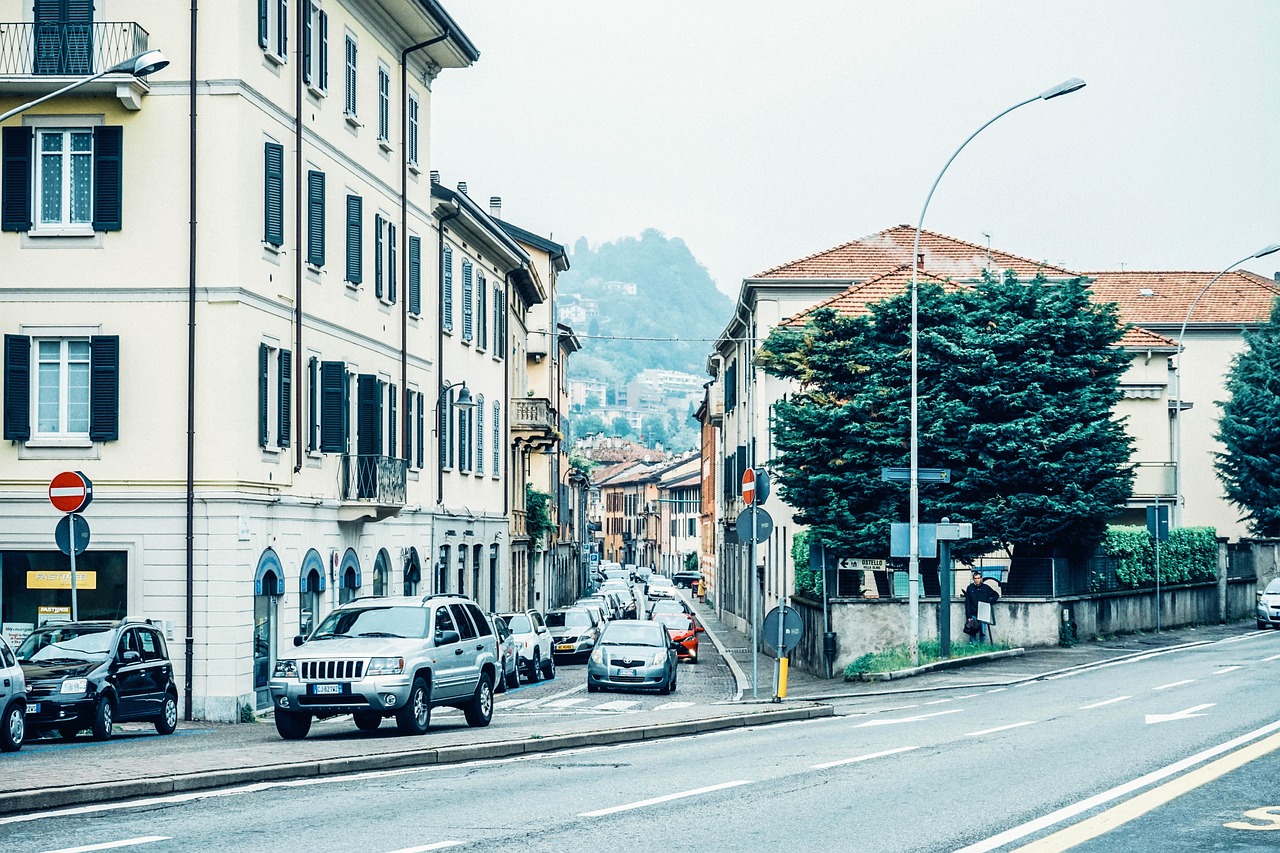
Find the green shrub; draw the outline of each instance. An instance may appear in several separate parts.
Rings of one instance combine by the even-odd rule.
[[[859,680],[862,674],[890,672],[913,668],[908,645],[901,645],[879,652],[864,654],[847,665],[844,670],[845,680]],[[952,642],[950,659],[961,658],[1011,648],[1007,642],[998,644],[957,642]],[[919,647],[919,665],[935,662],[943,659],[941,655],[940,643],[934,640],[920,642]]]
[[[821,571],[814,571],[809,568],[811,535],[810,531],[806,530],[798,533],[792,538],[791,555],[796,574],[796,592],[802,594],[808,594],[816,598],[821,598],[823,593],[822,576]]]
[[[1217,577],[1217,541],[1215,528],[1208,527],[1171,528],[1168,540],[1159,543],[1160,575],[1162,583],[1181,583],[1212,580]],[[1119,583],[1130,588],[1155,586],[1156,544],[1144,526],[1109,526],[1102,544],[1103,552],[1117,561],[1116,572]]]

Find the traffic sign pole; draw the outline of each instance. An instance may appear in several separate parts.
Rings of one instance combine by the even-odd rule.
[[[76,564],[76,516],[74,512],[68,515],[71,548],[69,548],[70,558],[71,618],[73,622],[78,621],[77,590],[76,573],[77,569]]]
[[[759,626],[759,598],[758,581],[756,565],[757,525],[757,511],[754,506],[747,510],[751,513],[752,533],[750,551],[750,575],[752,598],[752,646],[753,674],[752,687],[753,699],[758,699],[759,665],[759,640],[758,636]]]

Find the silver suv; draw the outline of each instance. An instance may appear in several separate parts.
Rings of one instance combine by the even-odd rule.
[[[15,751],[21,748],[25,738],[26,693],[24,675],[12,650],[4,638],[0,636],[0,713],[0,750],[7,752]]]
[[[382,597],[357,599],[330,612],[308,638],[295,637],[295,657],[277,660],[270,686],[277,730],[284,739],[301,739],[307,735],[313,719],[352,714],[356,727],[364,731],[376,730],[384,718],[393,716],[402,734],[421,734],[427,732],[432,707],[451,706],[463,710],[468,726],[487,726],[492,718],[494,685],[497,674],[493,628],[484,614],[471,600],[459,595],[440,594],[417,597]]]

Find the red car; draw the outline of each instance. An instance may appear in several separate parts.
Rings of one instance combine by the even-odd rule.
[[[698,661],[699,634],[705,632],[704,628],[696,623],[690,615],[682,613],[660,612],[653,617],[655,621],[659,621],[665,626],[671,640],[679,644],[677,651],[677,657],[682,659],[686,658],[695,663]]]

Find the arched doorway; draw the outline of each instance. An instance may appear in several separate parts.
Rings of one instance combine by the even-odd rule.
[[[271,705],[269,682],[274,664],[278,633],[278,599],[284,592],[284,575],[280,561],[274,550],[267,548],[261,556],[255,573],[254,588],[253,678],[256,705],[261,708]]]
[[[326,584],[323,560],[315,549],[310,549],[304,558],[300,575],[299,634],[308,637],[321,617],[321,608]]]
[[[344,555],[339,576],[339,603],[344,604],[355,598],[362,584],[359,560],[354,550],[349,548]]]
[[[372,594],[377,597],[387,596],[390,573],[390,558],[388,552],[382,548],[377,554],[373,571],[373,585]]]
[[[406,556],[404,570],[404,594],[410,596],[418,594],[421,577],[421,562],[416,548],[410,546]]]

